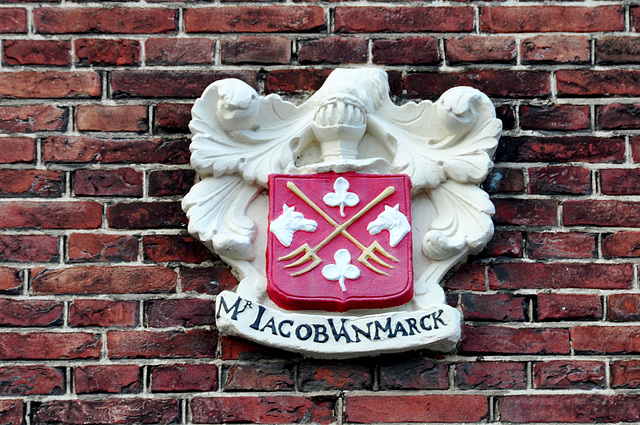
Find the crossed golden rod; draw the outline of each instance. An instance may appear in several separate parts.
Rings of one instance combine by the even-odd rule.
[[[278,258],[278,261],[287,260],[294,258],[304,252],[304,255],[299,259],[285,266],[285,268],[297,267],[311,260],[311,264],[303,270],[292,273],[291,276],[294,277],[307,273],[319,265],[322,261],[317,252],[336,237],[340,233],[358,247],[363,252],[357,260],[376,273],[383,275],[388,276],[388,273],[378,269],[367,261],[371,260],[384,267],[394,268],[382,260],[376,255],[376,250],[384,256],[393,261],[397,262],[398,260],[390,254],[376,241],[367,247],[360,242],[345,230],[363,215],[376,205],[396,191],[392,185],[388,187],[346,222],[339,224],[328,215],[296,186],[294,182],[287,182],[286,186],[319,214],[330,224],[336,229],[322,241],[314,247],[310,247],[307,242],[295,250],[285,256]]]

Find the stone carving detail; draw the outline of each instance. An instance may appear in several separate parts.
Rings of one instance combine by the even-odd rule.
[[[405,312],[446,308],[444,293],[439,283],[444,274],[470,254],[478,253],[493,235],[491,217],[495,210],[486,193],[478,187],[492,167],[492,158],[501,129],[492,104],[486,96],[474,88],[460,87],[447,90],[438,101],[410,102],[398,107],[390,100],[386,73],[377,69],[337,69],[330,75],[323,86],[303,104],[295,105],[274,94],[262,98],[248,85],[236,79],[219,80],[208,87],[194,105],[190,127],[193,134],[191,163],[200,178],[182,202],[189,219],[188,231],[235,269],[241,278],[235,298],[263,308],[279,310],[268,297],[265,252],[267,247],[269,199],[266,192],[271,174],[301,175],[323,173],[407,174],[411,182],[411,226],[395,205],[388,205],[366,228],[372,236],[381,232],[380,239],[402,238],[410,231],[413,241],[413,298],[410,302],[384,311]],[[336,210],[339,217],[352,214],[365,204],[349,186],[349,180],[341,177],[335,181],[334,190],[317,203],[327,210]],[[291,244],[289,232],[296,237],[315,231],[317,217],[302,216],[292,205],[279,205],[276,217],[287,214],[277,226],[284,240]],[[326,272],[342,286],[356,275],[345,259],[354,260],[343,252],[335,260],[327,253]],[[459,322],[452,333],[435,341],[418,343],[451,350],[459,338]],[[349,349],[336,348],[328,351],[301,349],[308,354],[329,353],[349,357]],[[224,305],[223,312],[233,311],[229,305]],[[398,350],[391,345],[381,351]],[[361,356],[367,350],[355,350]]]

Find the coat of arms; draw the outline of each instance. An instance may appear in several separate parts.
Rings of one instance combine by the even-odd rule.
[[[479,252],[492,235],[493,204],[479,186],[490,170],[501,127],[489,98],[469,86],[450,89],[436,102],[426,101],[397,106],[390,100],[386,73],[377,69],[338,69],[331,74],[321,89],[299,106],[286,101],[276,94],[260,98],[252,87],[236,79],[221,80],[208,87],[192,109],[192,164],[201,179],[182,201],[189,220],[189,231],[236,270],[242,279],[234,292],[224,292],[217,297],[217,326],[221,332],[313,356],[349,357],[419,348],[451,350],[460,338],[460,312],[445,304],[440,278],[470,254]]]

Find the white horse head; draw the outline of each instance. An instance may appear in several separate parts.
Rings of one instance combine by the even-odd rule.
[[[302,213],[295,211],[295,206],[290,207],[284,203],[282,214],[270,223],[270,230],[285,247],[289,247],[292,242],[294,233],[297,231],[303,231],[312,232],[316,230],[317,226],[317,222],[309,219],[305,219]]]
[[[391,207],[385,204],[385,210],[379,214],[375,220],[368,224],[367,229],[371,235],[375,235],[379,233],[383,230],[389,230],[390,242],[391,247],[398,245],[405,235],[411,231],[411,227],[407,218],[403,213],[399,211],[399,203],[395,207]]]

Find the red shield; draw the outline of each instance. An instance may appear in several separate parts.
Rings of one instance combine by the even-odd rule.
[[[270,214],[267,253],[268,292],[271,299],[282,308],[293,310],[309,310],[342,311],[353,309],[385,308],[404,304],[412,298],[413,292],[410,180],[407,175],[374,175],[350,173],[326,173],[311,175],[270,175],[269,182]]]

